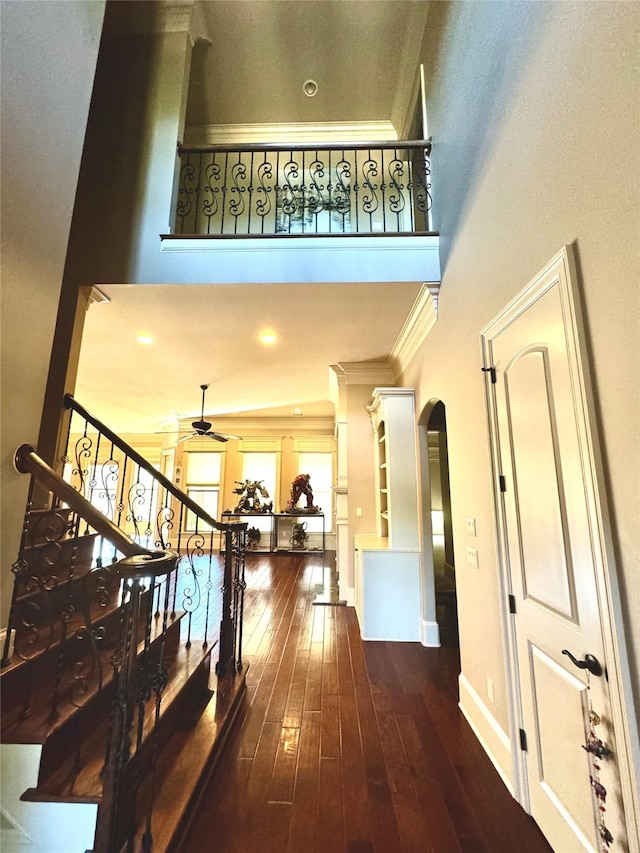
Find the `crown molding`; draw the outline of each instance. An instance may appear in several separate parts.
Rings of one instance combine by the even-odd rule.
[[[383,122],[344,122],[280,124],[274,123],[253,124],[199,125],[189,125],[185,128],[184,145],[275,143],[323,144],[339,142],[377,141],[381,142],[396,141],[398,137],[392,122]]]
[[[422,287],[391,351],[390,361],[394,366],[397,374],[400,375],[415,356],[418,350],[435,324],[437,317],[437,311],[439,283],[433,282],[425,282]]]
[[[89,288],[90,290],[88,300],[88,305],[99,303],[111,303],[111,298],[94,285]]]
[[[204,11],[200,3],[193,0],[156,0],[152,7],[144,3],[131,4],[116,17],[112,23],[113,31],[122,34],[145,34],[178,33],[184,32],[188,34],[192,45],[199,41],[210,42]]]
[[[414,4],[410,9],[404,34],[403,49],[399,66],[391,115],[393,126],[398,129],[399,138],[406,139],[413,120],[413,108],[416,102],[420,86],[419,68],[420,60],[420,53],[426,25],[426,18],[421,4]]]
[[[392,365],[388,362],[341,362],[331,366],[338,378],[338,382],[347,385],[370,385],[375,386],[395,383],[396,379]]]

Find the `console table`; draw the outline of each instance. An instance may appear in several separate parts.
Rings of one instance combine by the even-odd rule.
[[[280,553],[298,553],[302,554],[319,553],[325,553],[325,513],[307,513],[303,511],[298,513],[262,513],[240,512],[222,512],[222,521],[241,520],[246,520],[250,527],[255,526],[260,528],[262,537],[268,536],[268,546],[261,541],[252,552],[257,554]],[[294,547],[291,541],[293,530],[293,525],[298,523],[307,523],[306,531],[307,539],[303,548]],[[259,526],[254,521],[258,519],[268,520],[268,530],[266,525]]]

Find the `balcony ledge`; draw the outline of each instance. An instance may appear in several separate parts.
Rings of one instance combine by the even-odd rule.
[[[216,254],[215,268],[208,262],[208,279],[212,283],[251,283],[257,280],[267,283],[330,282],[383,282],[406,281],[440,282],[439,235],[435,232],[387,233],[318,235],[299,234],[257,235],[160,235],[162,254],[187,253],[195,256]]]

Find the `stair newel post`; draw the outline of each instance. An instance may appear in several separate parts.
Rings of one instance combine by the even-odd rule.
[[[234,594],[235,599],[234,606],[236,649],[235,657],[237,671],[241,672],[243,667],[242,658],[242,636],[243,630],[244,596],[246,587],[245,572],[246,530],[246,525],[235,532],[235,540],[234,561],[235,565]]]
[[[107,742],[107,757],[103,773],[103,792],[97,820],[94,853],[112,853],[121,849],[124,838],[133,831],[133,823],[135,803],[131,801],[133,792],[124,790],[122,783],[125,768],[131,754],[131,732],[134,704],[137,687],[137,662],[138,629],[141,607],[142,583],[140,578],[134,577],[123,582],[123,595],[122,600],[123,618],[121,642],[112,659],[114,670],[115,694],[110,717],[110,736]]]
[[[152,624],[154,618],[152,614],[152,607],[158,585],[153,578],[148,594],[147,610],[144,622],[145,629],[144,642],[144,648],[138,660],[138,680],[136,685],[137,725],[136,750],[142,742],[145,721],[146,705],[151,696],[152,691],[151,680],[152,682],[151,665],[149,659]]]
[[[155,697],[154,725],[151,767],[150,774],[151,780],[147,806],[145,810],[145,830],[141,838],[142,853],[152,853],[153,847],[152,821],[155,801],[155,777],[156,765],[159,753],[159,740],[158,736],[163,693],[168,681],[168,673],[165,661],[165,656],[168,622],[168,611],[165,607],[162,620],[162,631],[158,661],[151,669],[151,687]],[[168,587],[169,579],[167,575],[166,582]]]
[[[229,526],[224,532],[225,543],[224,570],[222,593],[222,617],[220,626],[219,657],[215,672],[220,676],[227,675],[234,672],[234,630],[232,608],[234,554],[233,547],[233,530]]]

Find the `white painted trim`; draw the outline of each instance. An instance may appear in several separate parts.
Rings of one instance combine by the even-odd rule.
[[[315,237],[281,235],[264,238],[249,236],[238,238],[196,238],[162,235],[161,249],[166,261],[163,265],[165,283],[195,283],[196,279],[209,284],[224,283],[238,284],[255,282],[256,270],[261,269],[262,283],[339,282],[378,282],[386,284],[392,289],[395,282],[437,281],[440,277],[439,240],[438,235],[374,235],[351,234],[342,236],[324,235]],[[193,255],[188,282],[184,280],[182,257],[186,253]],[[209,263],[211,255],[215,255],[215,263]]]
[[[459,677],[459,691],[460,695],[459,708],[512,796],[514,796],[514,789],[510,777],[505,768],[510,767],[512,762],[510,739],[462,672]]]
[[[217,253],[225,252],[240,253],[258,249],[266,253],[280,252],[284,249],[307,253],[311,251],[323,253],[328,250],[346,252],[369,250],[376,251],[405,250],[418,248],[425,252],[434,253],[438,260],[439,270],[439,236],[389,236],[382,234],[378,236],[364,236],[350,233],[347,237],[321,236],[306,237],[302,236],[290,237],[280,235],[271,240],[248,236],[244,238],[224,240],[224,235],[218,239],[197,239],[185,237],[170,237],[161,241],[161,252]]]
[[[296,144],[317,144],[357,142],[395,142],[398,138],[394,125],[389,120],[378,122],[343,122],[276,124],[277,123],[217,124],[190,125],[185,128],[184,145],[191,146],[218,144],[237,144],[264,143],[289,145]]]
[[[415,395],[415,389],[407,387],[376,387],[373,391],[372,400],[373,398],[372,408],[378,409],[384,399],[391,397],[414,399]]]
[[[346,605],[351,607],[355,606],[355,589],[356,588],[340,584],[339,585],[339,594],[341,599],[346,601]]]
[[[111,303],[111,298],[101,291],[96,285],[90,287],[90,289],[88,301],[88,305],[94,304],[107,303]]]
[[[396,373],[401,374],[413,358],[435,324],[437,319],[437,312],[436,303],[433,297],[432,289],[435,285],[428,283],[424,283],[392,348],[390,356],[390,361],[397,366]]]
[[[423,619],[421,621],[421,644],[426,647],[441,647],[439,625],[436,621],[427,621]]]
[[[403,40],[403,47],[399,65],[395,87],[395,94],[391,110],[391,119],[401,138],[407,138],[413,118],[413,109],[417,103],[420,85],[420,79],[416,72],[416,66],[419,60],[427,17],[421,4],[412,4],[407,18]]]
[[[156,12],[152,21],[148,20],[143,8],[136,9],[137,4],[133,4],[133,15],[124,17],[122,22],[117,21],[115,25],[118,29],[124,32],[138,34],[158,34],[183,32],[188,35],[192,45],[198,41],[210,42],[206,19],[199,4],[191,0],[159,0],[156,4]]]
[[[582,471],[590,526],[601,627],[607,670],[611,712],[617,747],[616,752],[630,853],[640,853],[640,828],[637,804],[640,800],[640,736],[638,732],[618,581],[610,527],[600,443],[595,420],[591,413],[595,411],[591,378],[572,246],[566,245],[480,333],[483,366],[491,366],[491,340],[549,289],[558,285],[562,307],[582,465]],[[497,532],[509,710],[512,744],[517,742],[517,730],[522,716],[515,633],[513,618],[508,612],[509,569],[506,551],[502,504],[495,476],[493,482],[495,523]],[[512,752],[517,800],[528,810],[528,802],[525,754],[514,748]],[[493,469],[498,472],[497,419],[494,395],[488,381],[485,387]]]
[[[425,73],[424,64],[421,63],[419,68],[420,72],[420,97],[422,117],[423,135],[425,139],[429,139],[429,134],[428,119],[426,101],[426,92]]]
[[[392,365],[388,362],[381,363],[353,362],[341,362],[332,366],[334,371],[343,381],[345,385],[383,385],[395,383],[397,377],[393,370]]]

